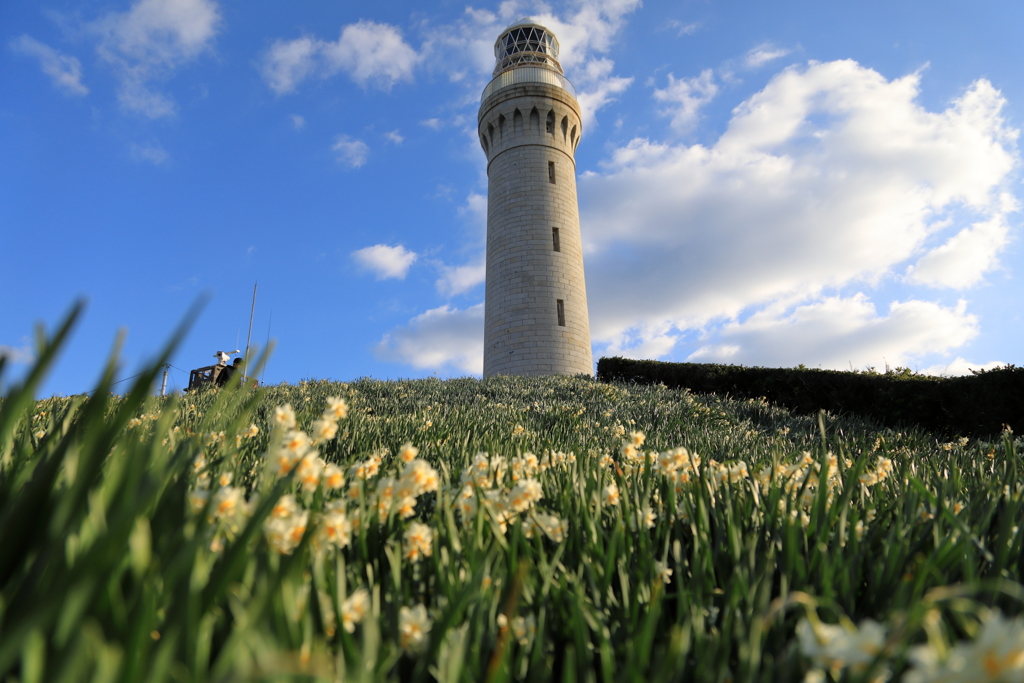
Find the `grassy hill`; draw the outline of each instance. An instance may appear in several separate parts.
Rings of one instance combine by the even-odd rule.
[[[1021,513],[1020,441],[945,443],[924,432],[897,433],[863,421],[791,414],[760,401],[727,401],[656,387],[629,387],[570,377],[302,383],[253,389],[228,388],[161,400],[148,396],[158,363],[123,397],[108,393],[111,372],[94,397],[31,399],[33,380],[0,403],[0,679],[25,681],[432,680],[698,680],[702,681],[993,680],[1024,667]],[[939,678],[953,668],[972,678]]]

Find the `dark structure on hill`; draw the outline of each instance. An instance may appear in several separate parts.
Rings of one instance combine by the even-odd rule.
[[[915,425],[944,436],[997,437],[1006,426],[1018,434],[1024,433],[1024,368],[1011,366],[960,377],[941,378],[900,370],[883,373],[834,371],[802,368],[765,368],[728,365],[642,361],[615,357],[599,359],[597,370],[598,380],[652,384],[662,383],[673,388],[685,388],[696,393],[713,393],[738,398],[763,398],[801,414],[825,410],[832,413],[861,415],[892,427]]]

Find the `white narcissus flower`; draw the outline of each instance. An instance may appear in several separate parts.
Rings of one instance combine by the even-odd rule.
[[[274,418],[275,424],[286,429],[294,429],[296,423],[296,419],[294,411],[290,404],[286,404],[275,409]]]
[[[319,457],[316,451],[312,451],[303,457],[296,468],[296,478],[301,484],[304,491],[311,492],[316,491],[320,484],[321,476],[326,463]]]
[[[268,451],[267,457],[270,462],[270,470],[276,477],[283,477],[289,474],[309,452],[312,443],[310,437],[300,430],[289,430],[282,439],[279,448],[274,452]]]
[[[460,513],[462,522],[465,523],[475,516],[478,506],[477,498],[475,489],[472,484],[465,484],[461,490],[454,503],[455,507]]]
[[[401,607],[399,617],[400,646],[408,652],[418,652],[426,645],[428,635],[432,625],[432,621],[429,617],[425,606],[421,604],[413,608]]]
[[[314,438],[318,441],[332,440],[336,435],[339,427],[335,421],[326,419],[320,419],[313,422],[311,428]]]
[[[425,557],[429,557],[432,553],[433,530],[425,524],[418,522],[413,522],[405,532],[403,536],[404,544],[404,557],[414,563]]]
[[[604,505],[611,506],[615,506],[619,504],[620,498],[619,490],[617,484],[614,482],[603,488],[603,497],[602,497]]]
[[[284,518],[292,516],[298,512],[298,506],[294,496],[291,494],[287,494],[278,499],[269,516],[276,518]]]
[[[654,527],[656,522],[656,514],[650,509],[636,511],[637,528],[643,528],[650,529]]]
[[[851,667],[855,671],[864,671],[885,648],[886,631],[884,626],[871,619],[863,619],[858,626],[846,628],[841,625],[813,624],[807,619],[802,619],[797,626],[797,633],[802,653],[823,668],[827,669]]]
[[[944,660],[931,645],[918,646],[910,649],[911,670],[904,675],[903,680],[908,683],[1018,683],[1024,680],[1024,616],[1006,620],[998,610],[988,610],[983,614],[981,628],[974,642],[958,642],[951,648]]]
[[[407,519],[415,515],[416,499],[413,497],[403,497],[395,506],[395,512],[403,519]]]
[[[525,617],[517,616],[512,621],[512,631],[519,644],[527,647],[532,640],[536,633],[536,618],[532,613]]]
[[[336,397],[327,397],[327,404],[328,406],[324,413],[324,418],[332,418],[335,420],[347,417],[349,407],[347,403],[344,399]]]
[[[430,464],[422,460],[414,460],[406,464],[402,472],[402,481],[398,488],[407,488],[411,490],[411,495],[416,496],[429,492],[437,491],[439,482],[438,472]]]
[[[332,490],[337,490],[342,488],[345,483],[345,478],[343,470],[333,463],[325,466],[322,473],[322,482],[325,487]]]
[[[533,516],[534,521],[551,540],[557,543],[562,542],[568,530],[568,520],[563,520],[556,516],[536,512]]]
[[[542,486],[537,480],[530,478],[519,481],[516,485],[509,493],[507,499],[508,507],[516,512],[523,512],[531,508],[536,502],[542,498]]]
[[[193,513],[199,513],[204,509],[210,494],[207,489],[195,489],[188,492],[187,497],[190,509]]]
[[[348,633],[353,633],[355,629],[355,625],[361,622],[370,609],[370,601],[368,592],[364,588],[360,588],[351,594],[342,604],[341,612],[343,627]]]
[[[286,516],[270,516],[264,523],[264,531],[270,545],[279,553],[288,555],[292,553],[301,541],[305,533],[309,514],[306,509]]]
[[[741,460],[728,468],[728,479],[730,483],[735,483],[749,477],[749,472],[746,463]]]
[[[298,458],[300,458],[307,453],[313,442],[306,433],[300,430],[296,430],[292,429],[287,432],[281,443],[282,450],[286,450]]]
[[[327,543],[339,549],[345,548],[351,541],[352,524],[348,519],[345,512],[344,501],[334,501],[327,505],[321,521],[320,533]]]
[[[407,442],[401,448],[399,452],[399,459],[404,463],[408,463],[416,459],[419,452],[418,448]]]
[[[214,495],[211,513],[214,518],[223,520],[232,518],[238,513],[244,511],[244,489],[240,487],[234,487],[226,485],[222,485]]]

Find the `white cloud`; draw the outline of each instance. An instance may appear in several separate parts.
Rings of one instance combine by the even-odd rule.
[[[701,26],[700,22],[687,23],[677,20],[670,20],[666,25],[667,27],[676,29],[678,37],[694,34]]]
[[[404,137],[399,133],[398,129],[391,131],[384,134],[384,137],[391,142],[397,145],[402,143],[404,141]]]
[[[305,125],[306,122],[303,116],[295,114],[292,114],[290,117],[294,128],[297,130],[301,130]]]
[[[467,293],[485,282],[486,265],[482,262],[453,267],[449,266],[442,266],[442,277],[437,280],[435,284],[439,292],[449,297]]]
[[[436,131],[441,129],[444,125],[444,123],[441,119],[435,118],[432,118],[421,121],[420,120],[420,124],[431,129]]]
[[[642,5],[640,0],[576,0],[563,13],[555,15],[546,4],[537,4],[533,13],[525,2],[506,1],[500,4],[497,13],[468,7],[462,20],[446,26],[432,27],[421,51],[428,65],[447,74],[450,80],[465,83],[475,98],[483,84],[490,80],[495,63],[493,48],[495,39],[511,23],[528,15],[535,21],[551,29],[557,35],[560,45],[559,60],[569,78],[577,88],[577,97],[583,110],[585,127],[594,123],[594,114],[627,88],[633,79],[613,75],[614,64],[604,56],[613,46],[629,15]]]
[[[469,224],[475,233],[479,235],[481,247],[485,245],[487,223],[488,203],[488,199],[486,195],[481,193],[471,192],[467,197],[465,205],[459,207],[458,212],[460,216]]]
[[[8,345],[0,344],[0,358],[5,358],[9,364],[30,364],[34,362],[36,357],[31,345],[26,340],[22,345],[17,347]],[[482,344],[481,346],[481,355],[482,353]]]
[[[642,5],[640,0],[592,0],[579,2],[564,16],[558,16],[545,12],[535,15],[535,19],[555,32],[560,44],[559,60],[570,79],[574,79],[578,87],[577,98],[583,111],[583,122],[585,127],[595,124],[595,114],[608,103],[614,101],[613,95],[623,92],[634,80],[630,77],[612,76],[614,63],[601,55],[609,51],[626,23],[627,17]]]
[[[603,349],[603,355],[637,359],[654,359],[661,358],[669,354],[675,347],[679,340],[679,335],[669,334],[665,329],[653,331],[649,330],[644,330],[634,335],[623,335]]]
[[[641,6],[640,0],[588,0],[574,3],[574,10],[567,12],[568,16],[560,17],[546,12],[534,15],[540,23],[552,29],[558,37],[561,47],[560,63],[568,69],[573,69],[579,64],[584,64],[594,57],[591,53],[606,53],[613,45],[626,22],[626,18]]]
[[[92,28],[100,37],[98,52],[101,58],[113,68],[119,80],[118,97],[123,107],[152,118],[174,115],[176,108],[172,98],[150,89],[150,81],[167,78],[178,68],[211,49],[221,21],[218,4],[212,0],[138,0],[128,11],[110,13],[93,24]]]
[[[51,78],[54,86],[69,94],[82,96],[88,94],[89,90],[82,82],[82,69],[80,61],[75,57],[67,55],[27,35],[23,35],[10,42],[10,47],[15,51],[38,59],[43,72]]]
[[[419,369],[439,369],[452,368],[468,374],[481,375],[483,367],[483,303],[464,309],[453,309],[446,305],[430,310],[413,318],[406,326],[395,329],[385,335],[375,349],[375,355],[382,360],[404,363]]]
[[[397,29],[389,25],[364,21],[344,27],[338,41],[327,46],[325,52],[329,61],[348,71],[352,79],[361,86],[372,80],[385,90],[398,81],[411,80],[413,70],[419,60],[419,55],[406,43]]]
[[[676,79],[672,73],[668,74],[669,85],[664,89],[655,89],[654,97],[657,101],[672,104],[672,108],[660,112],[672,117],[671,124],[673,128],[683,132],[689,131],[697,121],[700,108],[711,101],[718,92],[718,87],[713,80],[713,73],[711,69],[705,69],[699,76],[692,78]]]
[[[137,161],[143,161],[157,165],[164,163],[169,157],[168,153],[159,143],[153,142],[141,144],[133,143],[130,149],[131,157]]]
[[[936,287],[947,287],[961,289],[977,284],[983,279],[985,273],[997,266],[999,252],[1008,244],[1009,227],[1005,215],[1001,213],[967,227],[951,237],[942,245],[928,252],[907,270],[907,278],[910,282]]]
[[[388,91],[396,82],[412,80],[413,72],[421,57],[404,39],[400,31],[392,25],[363,20],[343,27],[337,41],[324,41],[306,36],[289,41],[276,40],[264,58],[261,70],[268,85],[279,95],[294,91],[304,79],[314,76],[326,78],[343,71],[361,87],[370,84]]]
[[[971,371],[992,370],[1002,367],[1006,364],[999,361],[993,361],[986,363],[972,363],[959,356],[948,363],[935,365],[931,366],[920,371],[923,374],[948,377],[970,375]]]
[[[267,83],[278,95],[293,91],[299,83],[310,75],[316,68],[320,42],[307,37],[303,37],[289,41],[275,41],[264,58],[261,70]]]
[[[660,339],[663,349],[675,331],[698,329],[713,337],[718,324],[773,304],[778,310],[820,304],[823,290],[895,280],[917,260],[908,277],[933,286],[965,287],[996,266],[1006,238],[1006,217],[1017,205],[1006,193],[1017,162],[1016,133],[1002,118],[1003,97],[987,80],[978,80],[944,110],[930,113],[918,103],[919,73],[890,81],[850,60],[784,69],[761,91],[736,107],[726,132],[711,145],[673,145],[639,138],[614,151],[600,173],[583,173],[579,186],[592,332],[597,344],[626,349]],[[885,321],[870,329],[897,329],[915,306],[930,306],[931,320],[956,320],[960,330],[973,329],[966,313],[948,314],[937,304],[910,301],[894,305]],[[907,332],[909,342],[891,353],[909,355],[934,347]],[[943,242],[956,233],[950,246],[923,253],[929,244]],[[954,265],[948,255],[963,248],[966,262]],[[718,340],[718,358],[738,343]],[[886,347],[864,338],[866,351]],[[824,344],[818,357],[833,362]],[[793,361],[809,364],[825,361],[804,357]],[[797,324],[780,325],[779,330],[797,330]]]
[[[687,360],[694,362],[721,362],[778,367],[791,367],[803,363],[829,369],[910,366],[915,359],[931,353],[942,353],[965,344],[978,334],[978,319],[966,311],[966,302],[962,301],[952,309],[931,302],[914,300],[890,303],[888,316],[879,316],[873,303],[862,292],[850,297],[828,297],[784,313],[774,310],[759,311],[745,321],[724,326],[711,342],[691,354]]]
[[[743,63],[749,68],[757,68],[769,62],[789,54],[791,50],[777,47],[770,43],[764,43],[748,51]]]
[[[364,268],[374,272],[378,280],[389,279],[404,279],[410,267],[417,260],[418,255],[401,245],[393,246],[378,244],[352,252],[352,257]]]
[[[593,59],[580,69],[577,81],[583,88],[578,94],[577,99],[580,105],[582,123],[585,129],[594,123],[596,113],[607,104],[615,100],[614,96],[626,90],[633,81],[632,77],[627,78],[611,76],[611,72],[615,65],[610,59]]]
[[[369,148],[362,140],[350,138],[348,135],[339,135],[336,139],[335,143],[332,147],[338,161],[346,164],[354,168],[358,168],[365,164],[368,156]]]
[[[486,270],[485,257],[488,200],[486,195],[474,192],[467,196],[465,204],[458,208],[458,214],[465,222],[469,231],[465,244],[469,252],[475,255],[469,262],[458,266],[451,266],[440,263],[441,276],[434,284],[443,296],[451,297],[467,293],[484,283]]]

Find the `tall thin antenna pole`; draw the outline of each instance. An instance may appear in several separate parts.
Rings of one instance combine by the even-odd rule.
[[[270,313],[270,318],[268,322],[268,326],[267,339],[266,344],[264,348],[264,353],[269,348],[269,344],[270,332],[272,320],[272,309]],[[265,357],[262,371],[260,380],[260,384],[263,385],[264,383],[266,367],[270,358]]]
[[[258,282],[254,284],[253,297],[248,330],[247,341],[244,358],[247,363],[249,360],[249,351],[251,339],[252,326],[255,307]]]
[[[166,396],[166,389],[169,371],[169,364],[165,364],[163,374],[160,394],[161,398]]]

